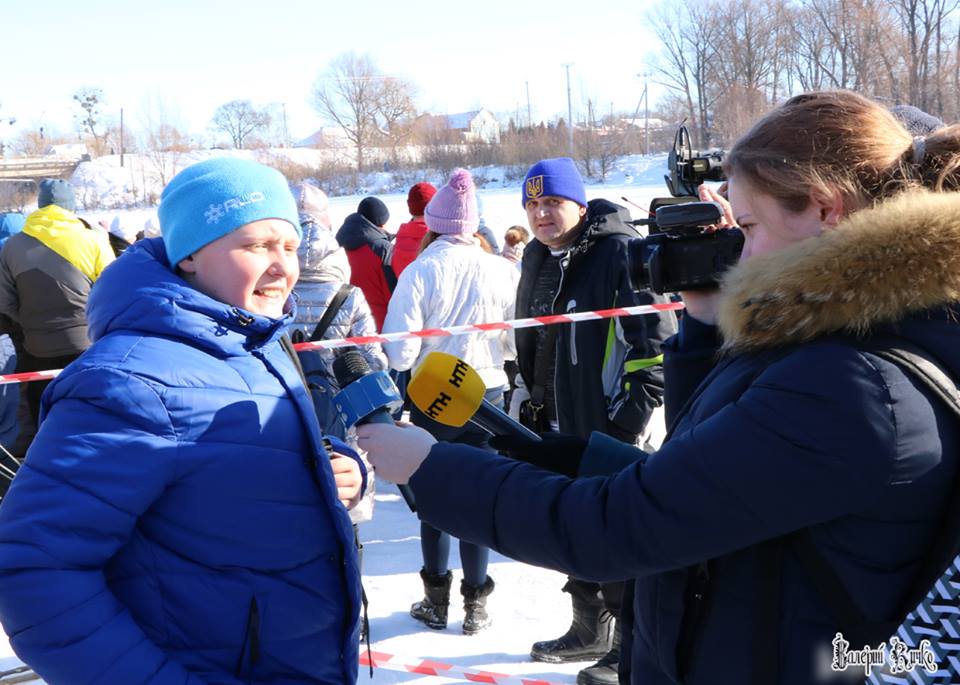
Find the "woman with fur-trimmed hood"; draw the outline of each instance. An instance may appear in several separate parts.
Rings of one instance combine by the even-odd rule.
[[[667,404],[673,419],[667,442],[649,456],[598,432],[587,441],[555,436],[544,443],[499,442],[528,464],[462,446],[437,443],[413,427],[365,426],[359,439],[382,478],[411,484],[422,521],[520,560],[600,582],[635,578],[633,603],[627,602],[620,681],[645,685],[739,683],[792,685],[864,681],[864,667],[845,664],[837,656],[864,647],[851,616],[872,624],[895,621],[931,551],[938,529],[957,523],[945,520],[945,508],[957,481],[960,427],[948,406],[912,373],[868,349],[890,336],[938,362],[955,383],[960,377],[960,197],[960,186],[960,127],[952,126],[915,139],[882,107],[852,92],[827,92],[794,97],[758,122],[726,155],[730,201],[704,188],[700,197],[724,204],[728,225],[738,224],[746,237],[742,260],[715,293],[685,293],[687,308],[679,333],[664,346]],[[941,669],[950,669],[934,625],[921,636],[930,639]]]

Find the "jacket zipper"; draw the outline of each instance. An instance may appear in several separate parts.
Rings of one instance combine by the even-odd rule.
[[[560,297],[562,291],[566,270],[569,266],[570,262],[570,251],[567,251],[559,260],[560,276],[556,292],[551,307],[551,314],[557,314],[557,303]],[[555,361],[554,366],[554,377],[553,388],[555,416],[559,430],[565,430],[560,424],[560,416],[559,405],[556,394],[557,386],[557,375],[558,365]],[[556,359],[559,342],[559,337],[555,337],[554,350],[550,351]]]

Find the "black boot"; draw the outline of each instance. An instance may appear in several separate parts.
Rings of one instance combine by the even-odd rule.
[[[618,668],[620,657],[621,636],[619,620],[616,624],[613,637],[612,647],[608,653],[602,657],[593,665],[580,671],[577,677],[577,685],[618,685]]]
[[[424,586],[425,598],[421,601],[413,604],[410,610],[410,615],[425,624],[430,628],[440,630],[447,626],[447,621],[452,579],[452,574],[449,570],[444,575],[431,574],[422,569],[420,573]]]
[[[614,619],[612,614],[605,610],[601,599],[597,596],[584,597],[574,582],[568,582],[564,587],[564,591],[571,593],[573,609],[573,618],[571,626],[564,635],[557,639],[534,643],[531,652],[532,658],[537,661],[556,663],[576,661],[587,661],[601,658],[611,650]]]
[[[465,615],[462,628],[464,634],[472,635],[489,626],[492,622],[486,610],[487,597],[491,594],[495,586],[493,579],[488,575],[486,581],[480,586],[469,584],[465,581],[461,581],[461,593],[464,599],[464,605]]]

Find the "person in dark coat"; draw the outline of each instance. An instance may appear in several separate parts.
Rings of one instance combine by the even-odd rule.
[[[220,157],[185,168],[166,186],[159,207],[163,238],[141,240],[126,250],[92,287],[88,309],[92,346],[52,382],[44,396],[41,428],[0,510],[0,619],[16,654],[49,684],[96,683],[175,685],[354,683],[357,677],[360,592],[356,547],[347,509],[361,497],[364,476],[357,453],[331,438],[332,455],[325,449],[308,393],[280,336],[295,314],[290,292],[297,278],[300,231],[296,206],[282,174],[255,162]]]
[[[361,201],[356,212],[348,215],[335,238],[346,251],[351,271],[350,283],[362,290],[374,316],[378,333],[382,328],[391,295],[396,286],[397,276],[390,264],[393,245],[391,238],[384,228],[389,219],[389,212],[385,204],[376,197],[368,196]]]
[[[552,429],[586,438],[594,431],[606,432],[630,444],[646,444],[651,433],[663,434],[663,399],[662,343],[676,331],[676,317],[670,311],[610,320],[581,321],[567,326],[528,328],[516,330],[517,364],[516,389],[511,398],[510,413],[534,431]],[[533,239],[523,251],[516,305],[517,318],[590,311],[667,302],[665,297],[632,288],[626,258],[629,241],[639,238],[626,209],[605,199],[586,200],[586,188],[572,158],[553,158],[539,161],[530,168],[524,181],[522,197]],[[535,642],[531,648],[532,659],[548,662],[595,661],[577,674],[578,685],[615,685],[620,639],[616,618],[621,612],[624,583],[596,583],[583,578],[569,577],[562,590],[570,596],[572,618],[568,628],[555,638]]]
[[[960,128],[950,127],[916,140],[888,111],[860,95],[840,91],[795,96],[762,119],[727,153],[730,203],[709,189],[701,193],[726,207],[725,225],[739,224],[745,235],[743,258],[714,293],[687,294],[687,312],[665,351],[666,384],[686,389],[671,396],[672,429],[662,449],[648,455],[598,432],[588,439],[548,436],[546,448],[516,440],[492,441],[537,466],[461,446],[437,443],[414,426],[366,426],[359,439],[382,478],[411,484],[421,520],[517,559],[599,581],[633,578],[632,629],[624,629],[620,681],[644,685],[755,683],[787,685],[864,681],[864,669],[840,662],[844,624],[800,562],[795,542],[803,538],[833,572],[855,608],[872,622],[892,619],[909,592],[938,530],[959,469],[960,427],[945,402],[904,368],[866,349],[887,334],[913,344],[942,365],[955,383],[960,376],[960,193],[931,191],[956,190]],[[946,669],[944,650],[935,656]]]

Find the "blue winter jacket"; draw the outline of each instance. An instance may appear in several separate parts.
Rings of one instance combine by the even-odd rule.
[[[927,552],[957,472],[960,431],[951,412],[903,369],[855,347],[854,335],[892,332],[931,352],[960,380],[960,309],[953,301],[960,289],[960,193],[936,195],[905,196],[878,208],[857,213],[835,231],[773,255],[752,258],[734,270],[725,283],[720,332],[687,320],[666,349],[666,382],[691,389],[664,447],[649,456],[595,432],[581,463],[581,476],[623,468],[612,475],[571,479],[461,445],[437,444],[411,480],[421,519],[460,538],[492,547],[511,557],[596,581],[634,580],[633,633],[624,636],[624,663],[636,685],[750,683],[757,632],[758,544],[809,527],[815,544],[868,618],[885,621],[905,597]],[[788,547],[780,580],[778,683],[785,685],[836,682],[830,668],[830,643],[841,626]],[[712,559],[712,598],[684,680],[678,673],[677,645],[686,601],[688,568]],[[682,377],[684,356],[698,374],[705,356],[714,358],[713,368],[701,384]]]
[[[94,344],[50,385],[43,398],[45,417],[25,463],[0,508],[0,618],[16,653],[49,683],[237,685],[241,683],[354,683],[357,674],[359,575],[351,524],[337,492],[309,399],[292,362],[277,340],[292,314],[277,320],[243,311],[200,294],[170,270],[160,238],[138,242],[104,272],[89,295],[89,328]],[[356,457],[338,442],[337,451]]]

